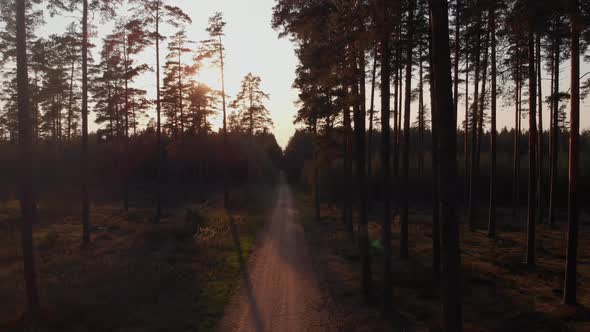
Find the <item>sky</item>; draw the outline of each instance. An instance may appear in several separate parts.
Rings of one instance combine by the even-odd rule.
[[[225,72],[226,92],[229,96],[228,105],[237,93],[242,78],[250,72],[261,77],[263,90],[271,96],[266,103],[274,123],[273,131],[279,144],[284,148],[295,129],[293,122],[296,110],[297,91],[292,88],[297,60],[294,52],[295,46],[288,38],[278,39],[278,32],[271,27],[272,9],[277,0],[169,0],[170,4],[180,6],[194,21],[186,30],[189,37],[194,41],[200,41],[208,38],[205,30],[209,17],[218,11],[222,12],[227,23],[224,42],[226,50],[226,68]],[[509,101],[499,100],[498,128],[513,127],[514,121],[514,108]],[[41,28],[40,34],[63,33],[66,25],[75,18],[69,17],[47,18],[47,23]],[[221,87],[218,67],[205,66],[198,75],[197,79],[217,89]],[[135,86],[148,90],[148,94],[155,99],[155,73],[151,72],[143,75],[136,80]],[[112,23],[103,23],[96,17],[97,35],[93,41],[97,46],[94,50],[95,54],[99,51],[101,38],[112,30]],[[581,106],[581,119],[582,129],[590,128],[590,104],[587,100]],[[564,92],[569,86],[569,60],[560,66],[561,74],[560,84]],[[149,46],[137,59],[153,66],[155,63],[155,49]],[[543,73],[544,96],[549,89],[549,73]],[[544,126],[546,131],[549,121],[548,107],[544,106]],[[582,62],[581,76],[590,71],[590,64]],[[464,99],[459,104],[459,120],[464,117]],[[215,128],[221,124],[221,113],[212,120]],[[163,28],[163,34],[171,35],[176,31],[169,28]],[[412,103],[412,123],[416,113],[417,103]],[[523,131],[528,128],[528,120],[522,120]],[[523,107],[528,109],[528,100],[523,96]],[[413,88],[417,87],[416,71],[413,78]],[[425,102],[428,106],[428,90],[425,90]],[[161,57],[165,57],[166,49],[162,46]],[[92,120],[91,130],[98,129]],[[376,99],[377,105],[379,99],[377,92]],[[459,91],[465,91],[463,85]],[[474,86],[470,86],[471,94]],[[189,56],[184,61],[190,61]],[[119,12],[126,12],[123,8]]]
[[[284,148],[295,129],[293,123],[296,107],[297,91],[292,88],[297,60],[294,51],[294,45],[286,38],[278,39],[278,32],[271,28],[272,10],[275,0],[254,0],[250,1],[240,0],[172,0],[168,3],[181,7],[192,18],[193,23],[185,29],[190,39],[197,42],[209,38],[206,29],[209,17],[218,11],[222,12],[227,23],[225,32],[224,45],[226,49],[225,76],[226,92],[229,104],[237,94],[242,78],[250,72],[261,77],[263,90],[271,97],[265,104],[270,112],[274,123],[273,131],[279,144]],[[221,90],[220,76],[218,67],[205,66],[197,76],[198,80],[216,89]],[[41,34],[62,33],[65,26],[74,19],[52,18],[41,29]],[[155,96],[155,73],[151,72],[143,75],[136,80],[135,86],[147,90],[149,95]],[[97,46],[94,51],[100,50],[100,39],[111,31],[113,23],[105,23],[96,18],[94,23],[98,26],[97,35],[93,41]],[[154,67],[155,61],[155,47],[149,47],[137,59]],[[212,120],[214,127],[218,127],[222,121],[221,112]],[[171,35],[176,31],[169,28],[163,28],[163,34]],[[162,60],[167,50],[162,46],[161,54]],[[92,121],[91,130],[98,128]],[[190,61],[190,55],[183,60]],[[195,50],[199,44],[194,45]]]

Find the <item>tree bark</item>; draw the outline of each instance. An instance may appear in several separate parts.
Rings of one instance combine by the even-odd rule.
[[[536,223],[535,212],[535,208],[536,184],[537,180],[536,173],[536,142],[537,138],[536,125],[536,99],[537,83],[536,85],[535,58],[535,46],[533,29],[534,29],[532,15],[529,16],[528,51],[529,87],[529,166],[528,203],[527,234],[527,257],[526,261],[528,266],[535,266],[535,227]],[[533,3],[529,3],[529,8],[533,7]]]
[[[319,152],[318,133],[317,124],[318,122],[317,117],[315,117],[313,123],[314,147],[313,145],[314,152],[313,150],[314,166],[314,197],[315,213],[316,221],[319,221],[321,218],[321,208],[320,203],[319,184],[320,174],[319,165]]]
[[[460,17],[462,4],[461,0],[456,0],[455,21],[455,31],[454,64],[454,81],[453,79],[454,87],[454,106],[455,116],[457,119],[458,113],[459,91],[459,67],[461,51],[460,44]]]
[[[441,266],[440,262],[441,258],[440,247],[440,208],[439,177],[439,150],[438,137],[437,118],[438,114],[435,108],[436,107],[434,91],[435,92],[433,73],[433,66],[434,62],[433,55],[433,47],[432,32],[429,31],[428,41],[429,43],[429,52],[428,56],[429,66],[429,77],[431,109],[431,118],[432,124],[431,128],[432,158],[432,242],[432,258],[433,278],[436,282],[440,281],[441,273]],[[432,19],[429,12],[429,25],[431,25]],[[454,111],[456,115],[457,108],[455,104]],[[456,83],[454,87],[459,87]],[[456,125],[456,120],[454,122]]]
[[[406,51],[405,93],[404,116],[404,120],[402,164],[402,176],[400,190],[401,197],[400,232],[400,258],[407,259],[409,254],[408,249],[408,221],[409,200],[408,196],[409,186],[409,162],[410,140],[410,119],[411,97],[411,88],[413,44],[415,0],[409,0],[408,19],[408,29]]]
[[[556,23],[556,31],[554,55],[554,80],[552,104],[552,119],[551,142],[552,149],[551,158],[551,166],[549,202],[549,223],[551,227],[555,227],[555,218],[556,198],[558,171],[559,139],[559,121],[558,117],[559,111],[559,83],[560,45],[561,39],[558,32],[560,20],[558,16]]]
[[[129,107],[129,89],[128,82],[129,68],[128,41],[127,32],[125,28],[123,37],[124,39],[123,52],[125,64],[124,92],[125,114],[125,149],[126,157],[129,153]],[[124,179],[123,207],[126,212],[129,208],[129,174],[128,169],[126,165],[123,166],[124,174],[123,173]]]
[[[564,287],[564,294],[563,303],[572,305],[576,303],[577,261],[579,217],[577,191],[577,181],[579,170],[579,146],[580,96],[579,92],[580,88],[580,68],[579,57],[580,51],[579,42],[580,36],[579,25],[581,24],[578,12],[579,8],[578,0],[573,0],[572,6],[571,33],[571,90],[570,127],[569,161],[568,172],[569,176],[568,183],[568,229],[566,263],[566,273]]]
[[[160,1],[158,0],[158,8],[156,11],[156,16],[155,20],[156,28],[156,79],[156,100],[157,122],[157,164],[156,187],[156,211],[155,222],[160,223],[162,209],[161,196],[162,186],[161,182],[163,162],[163,151],[161,133],[161,107],[160,74],[160,43],[159,26],[160,22],[159,3]]]
[[[345,187],[344,194],[343,218],[345,226],[352,237],[354,233],[352,215],[352,203],[353,203],[351,195],[352,187],[352,168],[353,170],[352,161],[352,140],[351,138],[352,134],[350,113],[350,109],[348,105],[346,105],[343,110],[344,138],[344,173],[345,178],[344,183]]]
[[[389,43],[390,36],[388,26],[388,21],[385,17],[387,12],[387,0],[383,0],[382,5],[384,16],[381,27],[382,31],[380,40],[381,72],[381,158],[383,177],[381,183],[382,187],[383,201],[382,237],[383,247],[383,310],[384,314],[388,314],[392,307],[392,266],[391,261],[392,257],[391,238],[391,211],[390,146],[391,142],[390,137],[390,55],[391,49]],[[395,83],[396,95],[395,103],[397,103],[397,82]],[[397,107],[395,107],[394,117],[397,117]]]
[[[464,196],[464,203],[462,204],[468,205],[469,199],[470,177],[469,167],[470,163],[470,153],[469,136],[470,132],[469,119],[469,54],[466,54],[465,58],[466,63],[465,68],[465,104],[464,127],[464,147],[463,145],[464,151]]]
[[[372,203],[372,190],[373,186],[372,175],[372,160],[373,138],[373,133],[374,111],[375,113],[374,107],[376,80],[377,52],[375,48],[372,71],[371,90],[370,101],[369,120],[369,124],[367,150],[367,176],[369,183],[369,189],[367,193],[367,207],[368,211],[371,211]]]
[[[543,224],[543,202],[544,196],[543,187],[544,183],[543,179],[544,169],[544,155],[543,132],[543,109],[542,86],[542,78],[541,74],[542,72],[541,49],[541,34],[537,32],[536,37],[537,84],[538,88],[538,123],[537,146],[537,212],[538,224]]]
[[[421,178],[423,176],[424,160],[424,129],[424,93],[423,82],[424,84],[423,72],[422,49],[420,45],[419,50],[419,87],[419,95],[418,118],[418,174]]]
[[[435,105],[434,109],[437,113],[435,126],[438,126],[440,164],[439,162],[440,182],[441,242],[443,250],[442,255],[442,309],[443,329],[447,332],[462,331],[463,327],[462,319],[461,270],[459,235],[457,212],[456,189],[457,174],[456,157],[456,123],[454,113],[451,83],[451,70],[448,23],[448,5],[446,0],[430,0],[431,17],[432,17],[431,27],[433,43],[433,70]]]
[[[72,124],[74,112],[73,109],[73,87],[74,75],[75,61],[72,61],[71,68],[70,76],[69,91],[68,109],[67,124],[68,128],[67,129],[67,139],[69,143],[71,141],[72,133]]]
[[[515,103],[515,117],[514,140],[513,172],[513,215],[517,217],[520,203],[519,201],[520,181],[520,175],[519,177],[520,169],[520,125],[521,107],[520,92],[522,88],[521,76],[520,51],[518,41],[516,46],[517,58],[516,73]]]
[[[224,74],[224,63],[223,48],[222,39],[220,35],[219,37],[220,69],[221,73],[222,95],[223,127],[223,142],[224,150],[223,157],[225,164],[223,172],[223,180],[224,202],[224,208],[229,210],[229,188],[228,169],[229,165],[228,148],[227,126],[226,105],[225,83]]]
[[[496,57],[496,5],[494,0],[490,11],[491,49],[491,123],[490,138],[491,160],[490,187],[489,215],[488,222],[488,235],[490,238],[494,238],[496,234],[496,179],[497,157],[497,150],[496,146],[497,142],[497,105],[496,100],[497,96]]]
[[[33,168],[34,164],[33,155],[34,151],[33,140],[33,113],[31,108],[28,73],[27,45],[26,28],[25,0],[16,0],[16,35],[17,67],[18,135],[19,144],[20,206],[22,222],[22,241],[21,239],[25,285],[25,290],[27,298],[27,312],[34,329],[39,323],[40,311],[34,253],[33,232],[33,225],[36,220],[36,203]]]
[[[475,230],[475,225],[477,198],[477,180],[478,175],[476,171],[477,165],[477,146],[479,106],[479,84],[480,76],[481,30],[480,26],[481,22],[481,12],[478,8],[476,23],[477,31],[477,35],[475,47],[475,70],[474,93],[474,98],[471,117],[472,126],[471,137],[471,162],[470,171],[469,192],[468,215],[468,223],[471,230]]]
[[[81,182],[82,186],[81,190],[82,210],[82,223],[83,227],[82,246],[87,246],[90,242],[89,190],[88,185],[89,176],[88,163],[88,43],[88,0],[83,0],[82,37],[82,144],[81,167]]]
[[[365,128],[366,124],[365,87],[365,59],[364,50],[359,50],[358,59],[357,75],[359,81],[354,83],[353,88],[353,94],[357,99],[354,108],[354,130],[356,145],[356,168],[358,184],[359,198],[359,241],[362,269],[362,287],[365,301],[369,302],[371,291],[371,272],[369,246],[368,221],[367,210],[367,186],[366,167],[365,163],[366,159],[366,144],[365,140],[366,132]]]

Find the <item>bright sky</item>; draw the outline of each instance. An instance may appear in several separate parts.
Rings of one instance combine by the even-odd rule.
[[[284,148],[295,129],[293,121],[296,110],[294,103],[297,98],[297,91],[291,87],[295,77],[294,73],[297,61],[294,51],[294,45],[287,39],[278,39],[278,33],[271,28],[272,9],[276,0],[170,0],[171,4],[179,6],[192,18],[193,22],[186,30],[192,40],[199,41],[207,38],[206,27],[210,16],[217,11],[223,12],[227,24],[225,40],[226,56],[226,93],[230,96],[228,104],[236,94],[242,78],[250,72],[261,77],[263,90],[270,94],[270,100],[266,103],[275,125],[274,132],[280,145]],[[506,101],[499,101],[498,106],[504,109],[498,113],[498,128],[512,127],[514,120],[513,106],[506,106]],[[47,24],[41,28],[43,34],[62,33],[67,25],[73,18],[61,18],[47,19]],[[215,88],[220,89],[219,69],[209,67],[203,69],[198,79]],[[138,79],[134,86],[146,89],[155,100],[155,73],[147,73]],[[100,39],[112,30],[112,23],[101,23],[97,17],[95,24],[99,25],[98,35],[93,42],[99,46],[94,51],[100,50]],[[569,60],[561,65],[562,76],[560,80],[561,90],[565,91],[569,85]],[[590,128],[590,102],[582,103],[582,128]],[[149,47],[138,59],[153,66],[155,62],[154,55],[154,47]],[[544,96],[549,89],[548,74],[544,73]],[[547,106],[545,107],[544,118],[545,131],[549,122]],[[590,65],[583,62],[581,76],[590,70]],[[463,119],[464,99],[459,106],[459,118]],[[212,121],[217,128],[221,122],[221,114]],[[417,103],[412,103],[412,123],[414,120]],[[523,97],[523,107],[528,108],[526,93]],[[163,34],[173,34],[173,29],[164,29]],[[413,80],[413,89],[417,86],[417,72]],[[528,120],[522,121],[523,129],[528,128]],[[161,57],[165,57],[166,49],[163,44]],[[428,103],[428,93],[426,89],[424,102]],[[97,129],[94,123],[90,130]],[[376,100],[377,106],[379,98],[377,93]],[[474,86],[470,86],[471,94]]]
[[[263,90],[270,95],[270,100],[266,102],[274,123],[274,132],[279,144],[285,147],[294,130],[293,120],[296,110],[294,103],[297,98],[297,91],[291,88],[295,76],[294,74],[297,61],[292,43],[286,39],[278,39],[278,33],[271,28],[273,0],[257,0],[253,1],[233,0],[202,0],[196,1],[172,0],[168,3],[181,7],[192,19],[194,23],[186,28],[189,38],[194,41],[200,41],[208,38],[206,31],[208,20],[217,10],[222,12],[227,23],[224,42],[226,50],[226,61],[225,72],[226,92],[229,96],[228,104],[237,93],[243,77],[250,72],[261,77]],[[199,80],[217,89],[221,89],[219,69],[215,67],[204,67],[198,77]],[[61,17],[47,20],[40,34],[63,33],[65,25],[73,19]],[[136,80],[135,87],[146,89],[155,100],[155,73],[151,72],[144,75]],[[97,46],[94,51],[100,50],[100,39],[112,30],[112,23],[101,23],[97,17],[94,23],[98,25],[98,36],[93,41]],[[141,56],[140,60],[151,66],[155,65],[155,48],[149,47]],[[212,120],[216,128],[221,124],[222,118],[220,114]],[[163,34],[172,34],[175,30],[164,28]],[[162,60],[166,53],[165,44],[161,48]],[[97,129],[96,125],[92,123],[91,130]],[[191,61],[190,57],[186,56],[185,61]]]

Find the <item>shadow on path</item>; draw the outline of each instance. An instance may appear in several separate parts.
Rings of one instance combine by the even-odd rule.
[[[264,332],[264,325],[262,321],[260,311],[253,292],[252,283],[250,279],[250,275],[248,269],[247,264],[244,260],[243,252],[241,246],[238,233],[237,226],[234,221],[233,217],[230,217],[231,230],[238,257],[240,267],[240,271],[246,288],[246,292],[250,308],[249,312],[254,322],[256,331],[259,332]]]

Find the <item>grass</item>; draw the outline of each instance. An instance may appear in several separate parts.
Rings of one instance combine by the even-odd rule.
[[[222,316],[226,304],[239,286],[240,268],[236,240],[242,251],[242,259],[246,260],[254,244],[256,236],[266,220],[267,209],[261,208],[251,211],[244,208],[232,212],[231,218],[221,207],[201,205],[191,205],[173,210],[157,225],[151,223],[153,209],[132,209],[128,212],[121,211],[119,207],[109,206],[93,207],[91,215],[92,227],[92,245],[87,250],[80,249],[81,227],[76,215],[51,210],[41,204],[39,212],[41,223],[34,227],[35,248],[41,301],[48,331],[213,331]],[[18,204],[11,202],[0,203],[0,327],[0,331],[22,330],[22,315],[25,307],[18,221]],[[239,231],[237,238],[232,235],[230,217]]]
[[[499,215],[497,240],[487,239],[483,217],[477,231],[473,232],[462,226],[461,231],[465,331],[590,331],[590,255],[586,249],[590,243],[587,215],[583,217],[580,231],[578,271],[578,307],[569,307],[561,304],[565,258],[565,224],[558,229],[537,226],[537,267],[532,269],[524,265],[526,237],[525,221],[512,217],[508,210],[501,210]],[[431,265],[432,247],[431,217],[428,210],[415,210],[410,212],[410,259],[406,261],[399,260],[399,222],[394,221],[392,242],[394,290],[392,294],[394,309],[385,319],[380,315],[382,250],[380,244],[379,206],[375,207],[376,214],[371,216],[369,226],[371,249],[373,284],[373,296],[370,305],[363,304],[360,288],[360,259],[356,242],[346,231],[337,208],[326,205],[322,205],[322,218],[318,222],[313,216],[312,203],[308,195],[298,194],[297,199],[307,237],[315,253],[313,257],[325,287],[330,293],[348,321],[347,326],[363,326],[365,331],[438,331],[441,322],[439,291],[437,283],[433,281]]]

